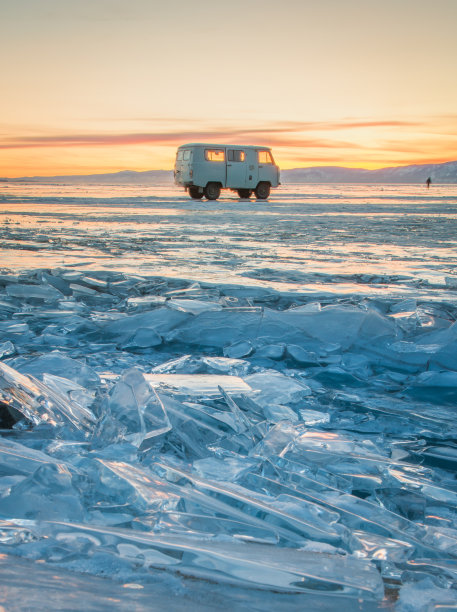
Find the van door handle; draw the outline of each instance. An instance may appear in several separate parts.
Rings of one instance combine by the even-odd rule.
[[[263,168],[263,165],[259,165],[258,168]]]
[[[226,165],[231,167],[232,165],[233,164],[228,164]]]

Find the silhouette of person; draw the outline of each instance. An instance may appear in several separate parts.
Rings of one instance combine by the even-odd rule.
[[[430,177],[428,177],[426,181],[427,188],[429,188],[431,183],[432,182]]]

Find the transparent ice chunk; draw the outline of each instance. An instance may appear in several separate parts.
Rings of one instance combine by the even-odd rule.
[[[73,386],[70,382],[50,380],[53,388],[33,378],[22,374],[3,363],[0,363],[0,399],[8,408],[13,417],[19,420],[19,414],[23,416],[34,425],[48,423],[53,426],[67,424],[71,424],[73,430],[80,431],[86,434],[92,430],[96,419],[91,411],[82,403],[73,400],[68,394],[73,391],[81,400],[85,394],[77,385]]]
[[[236,480],[244,473],[251,470],[259,464],[259,460],[246,457],[240,457],[234,454],[225,453],[221,458],[210,457],[194,461],[193,467],[197,474],[205,478],[230,482]]]
[[[155,534],[150,532],[129,530],[116,527],[86,525],[74,522],[39,522],[28,521],[27,525],[21,525],[22,530],[27,530],[29,539],[51,539],[52,544],[57,541],[70,551],[85,541],[87,557],[93,556],[95,547],[110,553],[110,557],[125,560],[137,567],[165,569],[196,578],[215,581],[220,585],[227,584],[253,587],[268,591],[330,595],[344,595],[365,600],[382,600],[384,590],[379,572],[367,561],[346,556],[273,546],[267,544],[245,543],[230,539],[221,540],[207,536],[203,538],[185,534]],[[14,527],[10,522],[9,529]]]
[[[53,286],[45,284],[38,285],[34,284],[21,284],[12,284],[7,286],[6,289],[7,294],[11,297],[28,300],[41,300],[45,302],[54,302],[63,297],[63,294]]]
[[[310,310],[291,309],[283,313],[275,312],[271,316],[300,330],[310,337],[318,340],[322,343],[337,343],[345,349],[349,348],[352,344],[357,343],[366,338],[395,337],[395,327],[392,321],[375,311],[346,306],[330,305],[316,311]]]
[[[276,404],[269,404],[264,407],[264,414],[267,421],[273,423],[277,423],[280,421],[284,421],[297,422],[299,419],[298,415],[289,407],[284,405]]]
[[[153,347],[158,346],[162,344],[162,338],[154,329],[146,328],[138,328],[132,335],[131,337],[122,343],[122,348],[128,350],[141,349]]]
[[[426,401],[436,403],[454,403],[457,399],[457,372],[445,371],[438,372],[428,371],[420,374],[413,383],[406,391],[409,395],[422,401]]]
[[[233,374],[238,376],[247,374],[249,369],[249,363],[244,360],[225,357],[206,356],[202,357],[195,357],[189,354],[166,362],[158,366],[154,367],[151,371],[152,374],[178,373],[183,374]]]
[[[141,296],[129,297],[127,300],[127,311],[133,311],[138,312],[146,310],[151,310],[151,308],[158,306],[163,306],[166,301],[166,297],[162,296],[151,296]]]
[[[43,383],[49,388],[62,395],[67,397],[68,401],[74,403],[81,409],[87,411],[88,419],[94,422],[96,419],[92,412],[91,414],[90,408],[94,401],[95,397],[95,391],[87,389],[68,379],[50,374],[43,374]]]
[[[277,361],[283,359],[285,354],[286,345],[281,343],[275,344],[268,344],[260,346],[256,350],[256,357],[271,359]]]
[[[300,420],[309,426],[314,426],[320,424],[324,424],[329,423],[330,419],[330,414],[321,412],[315,410],[307,409],[299,409]]]
[[[59,463],[56,459],[37,449],[29,448],[18,442],[1,437],[0,440],[0,473],[3,475],[21,475],[26,476],[31,474],[36,471],[39,467],[45,466],[52,463],[58,465]]]
[[[0,359],[4,358],[2,357],[10,356],[14,354],[16,350],[14,344],[10,341],[8,340],[5,342],[0,343]]]
[[[287,357],[297,364],[302,367],[309,367],[316,366],[318,363],[317,356],[313,353],[307,350],[300,346],[292,344],[288,344],[286,351]]]
[[[436,585],[431,577],[424,577],[416,582],[411,582],[401,587],[398,602],[395,608],[400,612],[436,612],[440,611],[447,612],[457,609],[457,592],[448,588],[443,588]]]
[[[138,329],[147,329],[152,330],[161,336],[168,332],[188,319],[191,315],[166,308],[167,307],[161,307],[144,313],[123,316],[107,323],[103,327],[104,338],[113,341],[122,346],[126,343],[136,334]]]
[[[276,371],[266,371],[245,377],[245,381],[253,390],[258,392],[255,396],[255,401],[261,406],[267,406],[270,404],[284,404],[297,402],[312,394],[310,387],[300,381],[291,378]]]
[[[225,356],[230,358],[241,358],[250,356],[253,353],[254,349],[250,341],[240,341],[225,347],[224,347],[223,351]]]
[[[121,461],[115,461],[99,458],[95,459],[99,465],[98,485],[106,504],[114,507],[118,506],[122,510],[129,508],[137,513],[157,511],[169,511],[176,510],[180,500],[180,494],[166,483],[155,477],[152,477],[151,473],[133,464]]]
[[[187,299],[171,298],[167,303],[168,308],[196,315],[200,314],[204,312],[214,311],[218,311],[222,310],[222,305],[216,302],[205,301],[201,300],[193,299]]]
[[[174,390],[178,392],[191,396],[209,396],[220,395],[219,387],[223,388],[227,391],[235,394],[248,393],[252,390],[249,384],[241,378],[236,376],[201,374],[160,374],[152,373],[150,374],[145,374],[145,378],[152,387],[157,388]]]
[[[19,367],[20,371],[25,374],[32,375],[35,377],[41,377],[45,374],[50,374],[71,380],[83,387],[88,388],[94,388],[100,384],[100,379],[97,373],[83,362],[71,358],[60,351],[56,350],[51,352],[29,360],[24,364]]]
[[[156,393],[150,386],[141,372],[136,369],[130,369],[123,374],[112,390],[108,402],[108,407],[112,415],[125,430],[124,439],[136,446],[140,446],[142,443],[165,433],[171,429],[171,425],[163,405]]]
[[[238,519],[258,526],[269,527],[281,537],[290,542],[301,543],[308,539],[323,541],[333,544],[340,542],[344,531],[340,525],[330,524],[324,520],[320,521],[316,520],[316,516],[304,518],[296,516],[274,506],[272,497],[254,492],[238,485],[218,482],[205,479],[168,465],[156,463],[150,467],[157,473],[171,482],[179,482],[180,486],[175,485],[175,491],[180,490],[189,502],[225,515],[234,519]]]
[[[14,342],[17,346],[25,344],[33,339],[34,335],[27,323],[20,323],[13,321],[2,321],[0,324],[0,339],[3,342]]]
[[[72,484],[72,476],[68,470],[62,466],[50,462],[40,467],[32,474],[11,488],[9,494],[0,498],[0,514],[4,517],[50,520],[74,520],[79,521],[83,520],[85,513],[79,493]]]

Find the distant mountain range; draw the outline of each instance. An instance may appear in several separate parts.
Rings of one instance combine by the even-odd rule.
[[[32,177],[25,177],[10,179],[5,179],[9,182],[31,182],[53,184],[107,184],[114,185],[137,184],[148,184],[169,183],[173,181],[173,171],[165,170],[154,170],[141,172],[133,171],[122,171],[114,173],[83,175],[51,176],[45,177],[36,176]]]
[[[336,166],[299,168],[281,171],[281,180],[283,184],[294,183],[424,183],[429,176],[433,183],[457,183],[457,161],[447,162],[448,163],[436,164],[416,165],[386,168],[375,170],[355,169]],[[26,177],[11,179],[0,179],[3,182],[27,182],[67,184],[109,184],[113,185],[132,184],[165,184],[173,181],[173,172],[168,170],[153,170],[144,172],[128,171],[122,171],[117,173],[44,177]]]
[[[438,164],[414,165],[409,166],[385,168],[376,170],[355,169],[335,166],[323,167],[299,168],[281,171],[281,180],[285,183],[424,183],[429,177],[433,183],[457,183],[457,161]]]

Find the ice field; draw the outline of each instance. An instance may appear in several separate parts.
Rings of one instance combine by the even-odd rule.
[[[0,605],[9,610],[227,610],[399,610],[403,612],[457,609],[457,185],[445,185],[289,185],[276,189],[268,202],[241,200],[226,191],[218,202],[193,201],[174,186],[51,185],[0,183]]]

